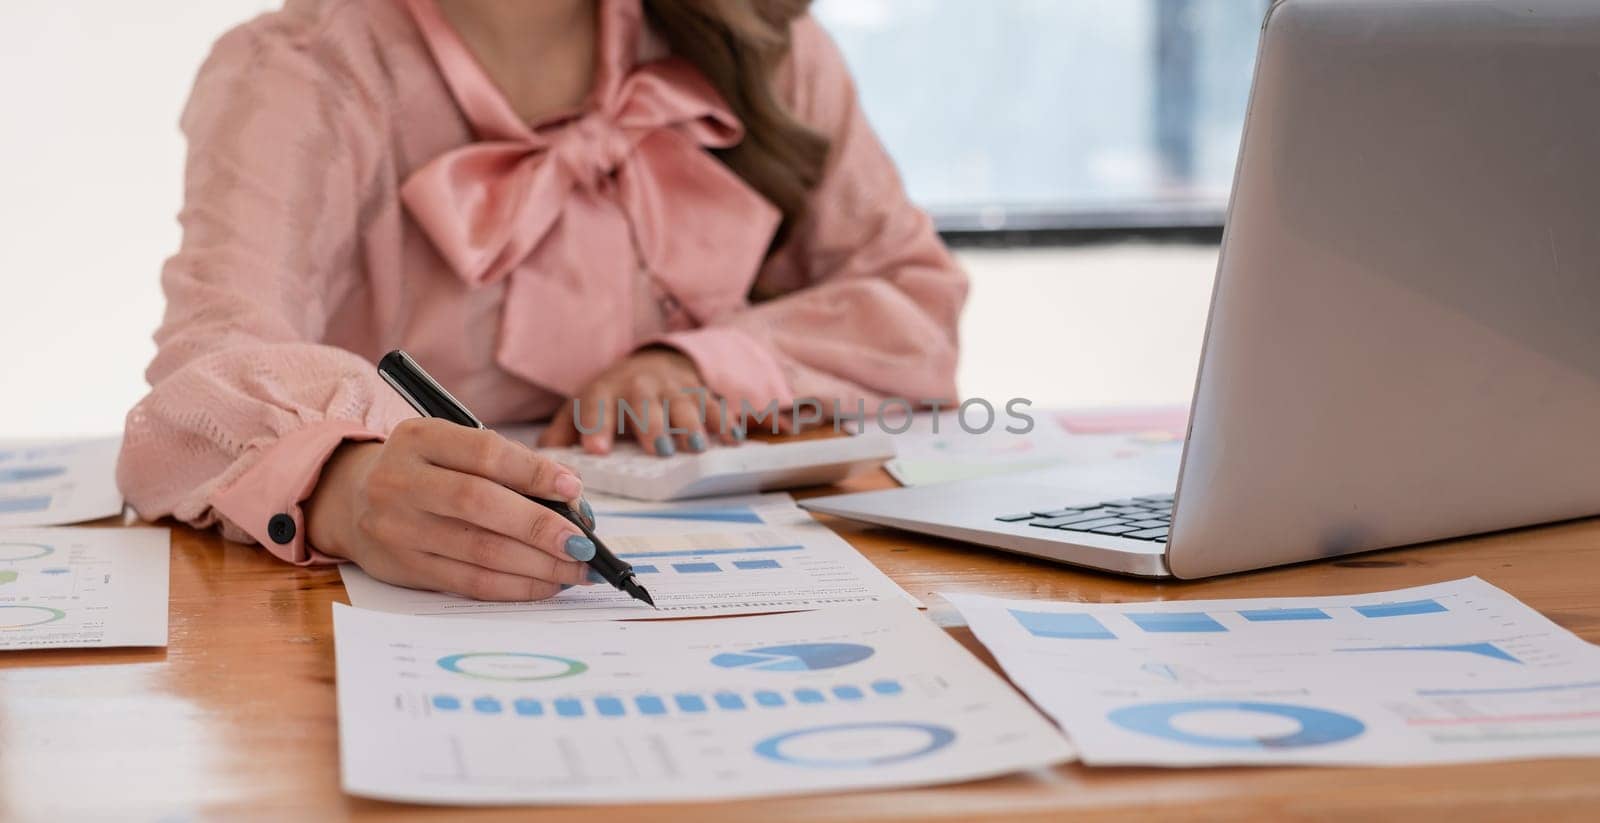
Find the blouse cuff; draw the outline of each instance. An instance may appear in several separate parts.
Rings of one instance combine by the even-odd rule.
[[[248,534],[274,555],[297,565],[313,565],[340,562],[335,558],[317,551],[306,543],[306,524],[301,504],[315,488],[323,467],[334,451],[344,442],[384,440],[383,435],[365,429],[361,424],[348,421],[326,421],[308,426],[283,436],[268,448],[257,462],[226,487],[214,493],[208,502],[216,512]]]
[[[730,409],[737,409],[740,401],[747,401],[755,408],[760,409],[775,400],[782,407],[793,403],[792,391],[782,368],[770,348],[742,331],[727,327],[707,327],[664,335],[653,342],[677,349],[692,361],[710,390],[730,403]]]

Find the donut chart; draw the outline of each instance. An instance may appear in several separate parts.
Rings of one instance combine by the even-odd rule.
[[[833,769],[858,769],[892,765],[916,759],[944,748],[955,740],[955,731],[940,725],[909,722],[865,722],[812,727],[792,731],[767,738],[757,743],[754,749],[758,755],[771,761],[801,767]]]
[[[9,630],[29,628],[52,623],[62,619],[67,615],[64,611],[50,607],[27,605],[0,605],[0,630]]]
[[[54,553],[54,547],[45,544],[17,542],[0,542],[0,562],[12,562],[37,559],[48,556]]]
[[[439,667],[449,672],[477,679],[516,682],[528,682],[559,679],[578,675],[588,670],[587,664],[577,660],[551,655],[516,652],[471,652],[454,654],[439,658],[436,662]]]
[[[1179,743],[1208,748],[1246,749],[1282,749],[1312,747],[1337,743],[1359,736],[1367,728],[1360,720],[1342,713],[1301,705],[1263,702],[1212,700],[1208,701],[1181,701],[1135,705],[1116,709],[1107,716],[1110,721],[1126,730]],[[1294,731],[1275,733],[1225,735],[1184,730],[1173,722],[1187,715],[1223,712],[1257,716],[1268,723],[1285,720],[1294,721],[1299,727]]]

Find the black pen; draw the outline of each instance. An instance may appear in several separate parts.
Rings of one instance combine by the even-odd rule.
[[[379,375],[422,415],[447,420],[460,425],[480,429],[486,428],[478,419],[429,375],[406,352],[395,350],[385,355],[378,364]],[[567,503],[527,496],[533,501],[557,513],[579,528],[595,546],[595,556],[587,562],[590,567],[617,589],[654,607],[654,601],[646,589],[637,583],[632,566],[614,555],[596,535],[585,519]]]

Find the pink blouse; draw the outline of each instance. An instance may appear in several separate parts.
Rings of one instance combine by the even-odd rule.
[[[955,396],[956,325],[967,284],[925,216],[907,201],[894,167],[869,127],[838,49],[811,18],[799,20],[777,84],[793,114],[832,140],[824,178],[811,194],[808,217],[768,256],[779,211],[707,152],[742,140],[743,128],[707,81],[648,29],[638,0],[600,0],[599,56],[594,89],[582,111],[544,123],[524,124],[430,0],[288,0],[284,8],[224,35],[199,75],[181,123],[190,143],[181,247],[162,272],[168,306],[147,377],[153,389],[129,414],[117,478],[127,498],[144,519],[167,516],[261,544],[291,563],[325,562],[306,542],[302,503],[330,454],[345,440],[378,440],[411,412],[375,374],[373,362],[387,350],[405,347],[489,424],[544,419],[598,374],[644,344],[670,344],[690,357],[714,393],[758,407],[808,396],[871,409],[885,396],[948,401]],[[751,305],[750,293],[782,295]]]

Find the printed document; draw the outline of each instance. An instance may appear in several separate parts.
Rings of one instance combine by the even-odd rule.
[[[1054,727],[990,670],[914,609],[898,604],[719,620],[589,623],[550,627],[386,614],[334,605],[342,782],[350,794],[409,802],[461,804],[526,803],[602,803],[699,800],[917,785],[967,780],[1048,766],[1071,757],[1069,747]]]
[[[85,440],[0,440],[0,528],[63,525],[119,515],[123,509],[123,500],[116,486],[115,471],[121,437]]]
[[[167,645],[169,558],[169,531],[155,528],[52,528],[0,530],[0,650]]]
[[[1600,755],[1600,650],[1483,580],[1473,578],[1410,589],[1354,596],[1104,604],[1012,600],[947,594],[1014,681],[1067,732],[1085,762],[1093,765],[1348,764],[1428,764],[1527,758]]]

